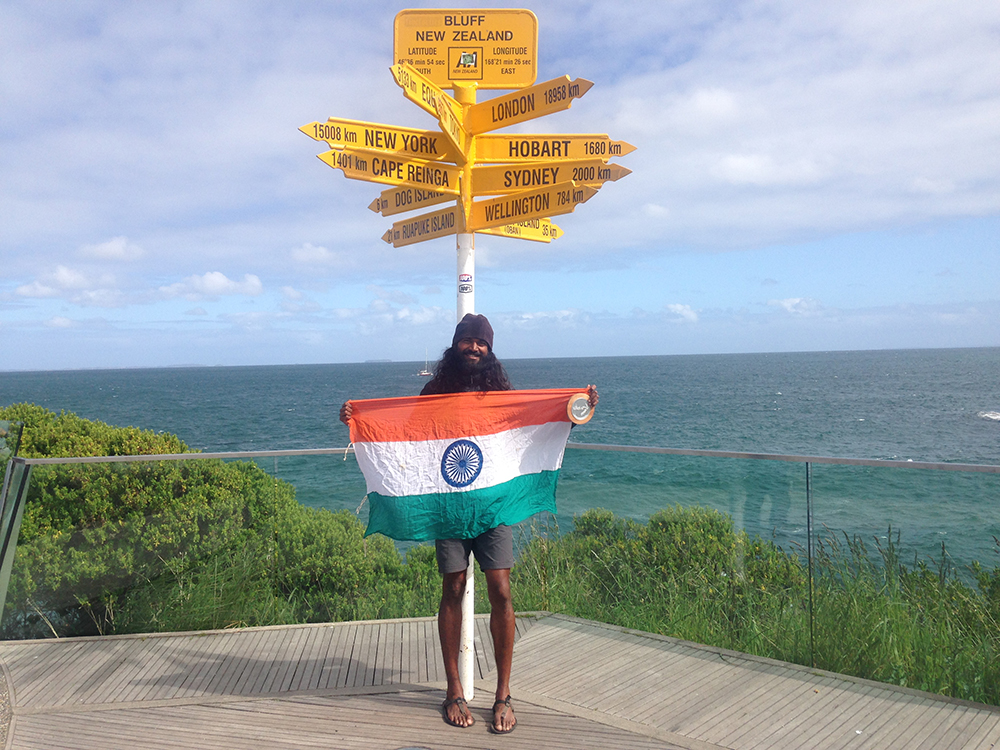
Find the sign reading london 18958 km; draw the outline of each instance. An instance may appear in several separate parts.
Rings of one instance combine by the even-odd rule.
[[[430,10],[404,10],[397,14],[394,25],[394,63],[409,65],[442,88],[450,87],[454,82],[473,83],[484,89],[515,89],[533,84],[536,78],[537,52],[537,19],[531,11],[520,9]]]
[[[475,232],[547,243],[564,235],[550,217],[571,212],[605,184],[630,174],[630,170],[608,160],[632,153],[634,146],[602,134],[497,134],[493,131],[568,109],[595,84],[565,75],[536,85],[537,19],[531,11],[512,9],[403,10],[395,17],[392,77],[408,99],[437,120],[438,131],[335,118],[302,126],[299,130],[331,148],[318,157],[349,178],[388,185],[368,207],[386,217],[455,202],[395,223],[382,237],[396,248],[452,234],[471,236]],[[511,89],[507,93],[476,103],[477,89]],[[460,294],[473,289],[469,279],[459,284]]]

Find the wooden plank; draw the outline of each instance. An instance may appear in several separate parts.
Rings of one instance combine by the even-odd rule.
[[[763,696],[779,685],[786,676],[766,671],[746,670],[716,691],[704,691],[701,699],[683,709],[675,708],[669,700],[660,716],[650,715],[646,721],[657,726],[670,726],[671,730],[692,737],[701,737],[703,733],[732,717],[741,721],[758,712],[757,706]]]
[[[214,673],[203,690],[207,693],[227,694],[231,691],[233,683],[240,677],[247,666],[257,645],[262,639],[266,631],[253,631],[245,633],[234,633],[234,642],[239,644],[220,661]]]
[[[847,700],[826,716],[817,721],[813,728],[812,740],[815,744],[812,750],[825,750],[838,745],[845,741],[858,740],[858,719],[864,717],[864,708],[869,705],[876,690],[872,685],[860,685],[858,690],[849,690],[855,700]]]
[[[335,688],[339,683],[341,675],[347,671],[349,663],[348,646],[349,626],[342,623],[332,626],[332,637],[317,685],[322,689]]]
[[[756,747],[763,737],[769,737],[775,730],[775,717],[795,716],[802,710],[801,706],[823,683],[821,676],[805,675],[802,677],[787,681],[780,690],[775,691],[758,715],[751,720],[738,725],[729,724],[706,732],[699,738],[705,741],[726,745],[737,744],[742,747]]]
[[[958,750],[971,745],[966,745],[968,738],[975,736],[978,731],[989,723],[1000,720],[1000,715],[979,708],[971,710],[964,715],[964,720],[960,722],[952,729],[950,743],[946,740],[938,743],[932,750]]]

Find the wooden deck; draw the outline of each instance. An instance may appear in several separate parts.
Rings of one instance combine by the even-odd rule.
[[[12,712],[5,748],[39,750],[180,749],[405,748],[663,748],[709,750],[872,748],[898,750],[958,750],[1000,747],[1000,708],[960,701],[576,619],[542,614],[519,617],[513,679],[514,705],[520,726],[510,736],[496,737],[487,731],[494,665],[486,617],[476,617],[477,683],[472,709],[478,724],[464,731],[446,726],[438,712],[444,689],[435,622],[431,619],[348,623],[173,634],[0,643],[0,658]]]

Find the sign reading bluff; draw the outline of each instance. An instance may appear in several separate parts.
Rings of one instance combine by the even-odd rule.
[[[400,10],[394,21],[393,61],[397,64],[409,64],[439,86],[446,88],[457,82],[475,83],[478,89],[514,89],[534,84],[536,77],[538,23],[532,11],[521,9],[493,9],[453,10]]]

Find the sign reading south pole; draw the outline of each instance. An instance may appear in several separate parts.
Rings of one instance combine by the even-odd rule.
[[[440,87],[449,88],[455,83],[475,84],[479,89],[514,89],[532,85],[537,78],[537,49],[538,27],[537,19],[531,11],[523,9],[439,9],[420,9],[402,10],[395,16],[393,63],[410,65]]]

